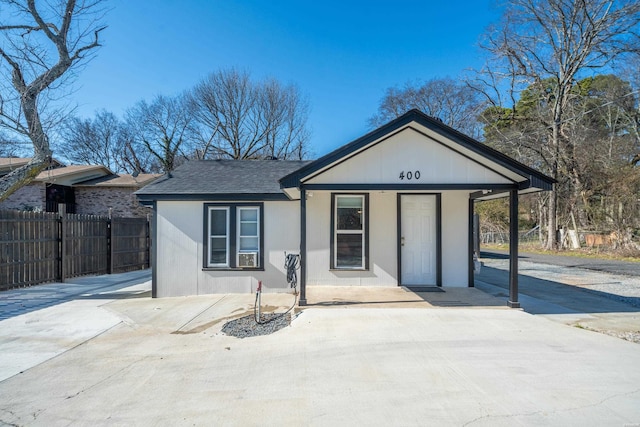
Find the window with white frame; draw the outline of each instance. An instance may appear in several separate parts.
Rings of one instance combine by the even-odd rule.
[[[256,207],[239,207],[238,210],[239,214],[238,229],[238,246],[239,252],[259,252],[259,209]]]
[[[208,241],[209,239],[208,261],[207,265],[210,267],[229,267],[229,207],[209,207],[209,223]]]
[[[339,269],[366,269],[368,265],[367,257],[368,247],[368,225],[367,221],[368,195],[364,194],[333,194],[332,231],[332,268]]]
[[[262,242],[261,224],[263,220],[262,214],[262,205],[234,204],[205,204],[205,210],[207,218],[205,241],[205,268],[221,268],[225,269],[246,268],[261,268],[261,256],[263,251]]]

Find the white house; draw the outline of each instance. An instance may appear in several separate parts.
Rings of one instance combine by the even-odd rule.
[[[552,189],[553,180],[416,110],[412,110],[378,129],[314,161],[252,160],[217,160],[188,162],[167,176],[136,192],[141,202],[152,206],[154,212],[153,297],[235,292],[254,292],[259,280],[270,290],[286,290],[285,253],[300,253],[300,305],[306,304],[306,286],[338,285],[351,286],[420,286],[473,287],[472,230],[473,205],[475,200],[510,196],[512,241],[517,241],[517,210],[518,194]],[[517,245],[511,245],[511,284],[509,306],[519,307],[517,289]]]

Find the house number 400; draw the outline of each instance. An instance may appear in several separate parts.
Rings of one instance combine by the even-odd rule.
[[[406,179],[409,180],[415,179],[416,180],[420,179],[420,172],[421,171],[418,170],[414,171],[401,171],[400,176],[399,174],[399,179],[402,180]]]

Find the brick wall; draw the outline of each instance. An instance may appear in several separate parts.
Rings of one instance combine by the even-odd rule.
[[[133,193],[138,189],[118,187],[75,187],[76,214],[89,214],[107,216],[111,207],[113,216],[124,217],[139,217],[146,218],[148,214],[153,213],[150,209],[139,204],[137,198]]]
[[[4,201],[0,202],[0,210],[18,210],[27,211],[39,210],[44,211],[46,207],[45,183],[32,183],[19,189],[11,195]]]

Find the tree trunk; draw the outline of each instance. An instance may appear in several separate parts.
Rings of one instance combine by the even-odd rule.
[[[27,185],[37,177],[40,172],[50,165],[52,155],[47,136],[43,129],[37,110],[37,96],[30,93],[22,96],[23,102],[22,107],[27,124],[30,131],[29,135],[34,148],[34,154],[31,161],[27,164],[19,168],[4,176],[0,180],[0,201],[4,201],[13,193],[23,186]]]
[[[40,156],[40,158],[34,157],[28,164],[21,167],[4,176],[0,181],[0,201],[6,200],[10,195],[23,186],[27,185],[37,177],[39,173],[45,169],[50,163],[50,157],[46,157]]]
[[[548,232],[546,249],[551,250],[557,249],[557,237],[556,233],[557,223],[557,199],[558,197],[555,183],[550,193],[548,213],[548,219],[547,223],[548,227]],[[551,138],[553,157],[551,171],[551,177],[557,181],[558,177],[559,140],[560,123],[559,117],[554,121]],[[560,116],[559,115],[556,107],[556,116]]]

